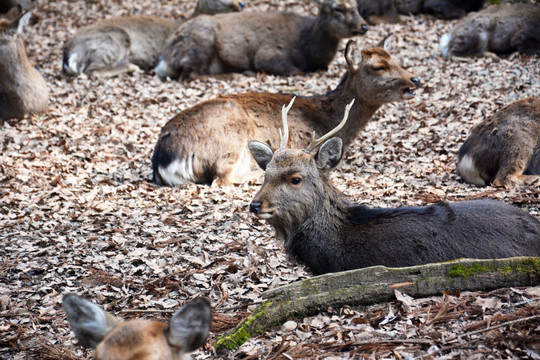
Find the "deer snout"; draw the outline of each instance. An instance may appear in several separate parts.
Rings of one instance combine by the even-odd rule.
[[[260,214],[261,212],[262,202],[251,202],[249,207],[250,211],[251,212],[255,214]]]
[[[364,34],[368,31],[369,27],[367,24],[362,24],[360,28],[360,34]]]
[[[419,87],[421,82],[420,83],[420,79],[416,77],[412,78],[409,80],[412,82],[415,87]]]

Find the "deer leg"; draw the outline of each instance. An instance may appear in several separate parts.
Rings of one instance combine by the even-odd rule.
[[[259,49],[254,59],[254,66],[257,71],[263,71],[270,74],[287,76],[288,75],[302,74],[304,72],[292,63],[292,62],[285,53],[273,50],[274,49]]]
[[[91,77],[102,78],[112,77],[117,76],[124,73],[128,73],[141,72],[141,69],[136,65],[131,63],[127,63],[119,66],[108,69],[104,69],[94,70],[90,75]]]
[[[522,175],[533,152],[533,149],[524,149],[522,148],[516,153],[507,154],[502,160],[498,171],[492,183],[493,187],[502,187],[509,188],[512,183],[523,183],[519,180],[526,175]]]

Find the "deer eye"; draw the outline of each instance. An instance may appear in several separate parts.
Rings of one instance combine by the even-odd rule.
[[[290,180],[290,184],[295,185],[299,185],[302,181],[303,180],[302,177],[298,176],[293,176]]]
[[[385,67],[383,66],[374,66],[373,65],[372,70],[377,72],[382,71],[386,70],[385,69]]]

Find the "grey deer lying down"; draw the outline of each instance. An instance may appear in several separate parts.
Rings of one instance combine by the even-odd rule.
[[[481,10],[484,0],[357,0],[360,15],[370,23],[391,22],[399,22],[402,18],[397,14],[402,14],[406,15],[423,13],[430,14],[443,19],[458,19],[464,17],[468,12]]]
[[[425,207],[372,208],[352,203],[330,184],[328,179],[329,171],[337,166],[343,154],[341,138],[333,137],[346,120],[352,103],[347,108],[341,124],[321,138],[314,141],[305,149],[286,149],[288,131],[286,121],[288,108],[283,109],[283,136],[279,148],[274,152],[267,144],[251,140],[249,147],[259,166],[266,171],[263,185],[250,204],[250,211],[274,227],[277,240],[282,241],[288,254],[308,266],[313,273],[321,274],[379,265],[398,267],[444,261],[460,258],[502,258],[522,255],[540,256],[540,222],[528,213],[502,202],[487,200],[468,201],[449,203],[443,202]]]
[[[503,54],[518,51],[525,54],[540,54],[540,8],[539,4],[502,4],[489,7],[481,11],[472,13],[455,25],[451,33],[443,35],[439,41],[443,56],[449,57],[454,55],[458,56],[478,54],[488,52]]]
[[[473,128],[470,135],[460,148],[457,163],[457,171],[465,181],[480,186],[491,184],[497,187],[508,187],[513,183],[521,183],[540,178],[540,99],[531,97],[513,102],[502,109],[489,119],[479,124]]]
[[[317,17],[308,17],[286,12],[248,12],[232,14],[219,14],[215,16],[200,16],[185,22],[169,38],[155,70],[157,75],[162,79],[192,78],[198,75],[210,75],[229,72],[258,71],[279,75],[287,75],[325,69],[334,57],[341,39],[365,33],[368,25],[358,14],[355,0],[324,0]]]
[[[103,20],[79,30],[75,35],[64,47],[63,62],[63,74],[69,76],[75,76],[81,74],[106,77],[142,69],[146,71],[153,69],[169,35],[180,25],[176,22],[153,16],[139,16],[135,15],[110,18]],[[239,11],[244,7],[244,3],[239,0],[199,0],[192,18],[200,14],[213,14],[222,12]]]
[[[30,12],[23,13],[21,6],[15,6],[6,15],[0,18],[0,119],[21,118],[28,114],[38,114],[44,112],[47,108],[49,93],[47,85],[41,74],[37,71],[34,64],[27,56],[22,37],[22,33],[31,16]]]
[[[90,301],[74,294],[68,294],[63,297],[63,307],[71,328],[78,338],[81,345],[90,348],[95,348],[94,358],[101,360],[172,360],[189,359],[186,354],[192,352],[205,343],[209,333],[211,322],[211,309],[207,301],[201,298],[196,299],[186,305],[176,312],[167,324],[155,321],[141,320],[132,320],[123,322]]]
[[[256,138],[275,146],[279,143],[278,132],[281,121],[276,113],[282,104],[289,101],[293,95],[268,93],[245,93],[219,97],[199,104],[176,115],[162,129],[153,154],[153,181],[160,185],[172,186],[193,183],[211,184],[215,180],[221,184],[241,183],[259,177],[258,167],[247,149],[248,140]],[[414,90],[421,82],[415,75],[399,66],[398,62],[381,47],[373,47],[361,51],[352,39],[346,46],[345,55],[347,70],[337,88],[324,95],[297,98],[295,107],[291,112],[291,127],[294,132],[290,139],[290,146],[301,146],[309,141],[314,131],[319,134],[327,132],[339,123],[342,109],[349,100],[355,98],[357,103],[352,112],[352,119],[340,133],[346,148],[372,117],[379,107],[386,103],[412,99],[415,95]],[[385,48],[389,41],[384,41]]]

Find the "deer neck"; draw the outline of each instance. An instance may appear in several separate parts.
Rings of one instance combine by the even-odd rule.
[[[300,32],[300,36],[301,46],[306,59],[309,63],[308,71],[314,71],[318,69],[326,69],[328,65],[333,59],[337,51],[340,39],[330,34],[327,30],[324,18],[320,16],[313,18],[309,18],[305,21],[303,29]]]
[[[317,107],[330,116],[319,125],[320,129],[316,129],[318,137],[336,127],[341,122],[346,105],[354,98],[355,102],[350,111],[349,119],[344,127],[337,135],[343,140],[344,148],[348,147],[357,136],[359,131],[363,129],[381,105],[369,101],[365,96],[370,92],[366,91],[358,92],[358,86],[353,83],[359,80],[353,79],[347,70],[340,83],[335,89],[324,95],[312,97]]]

